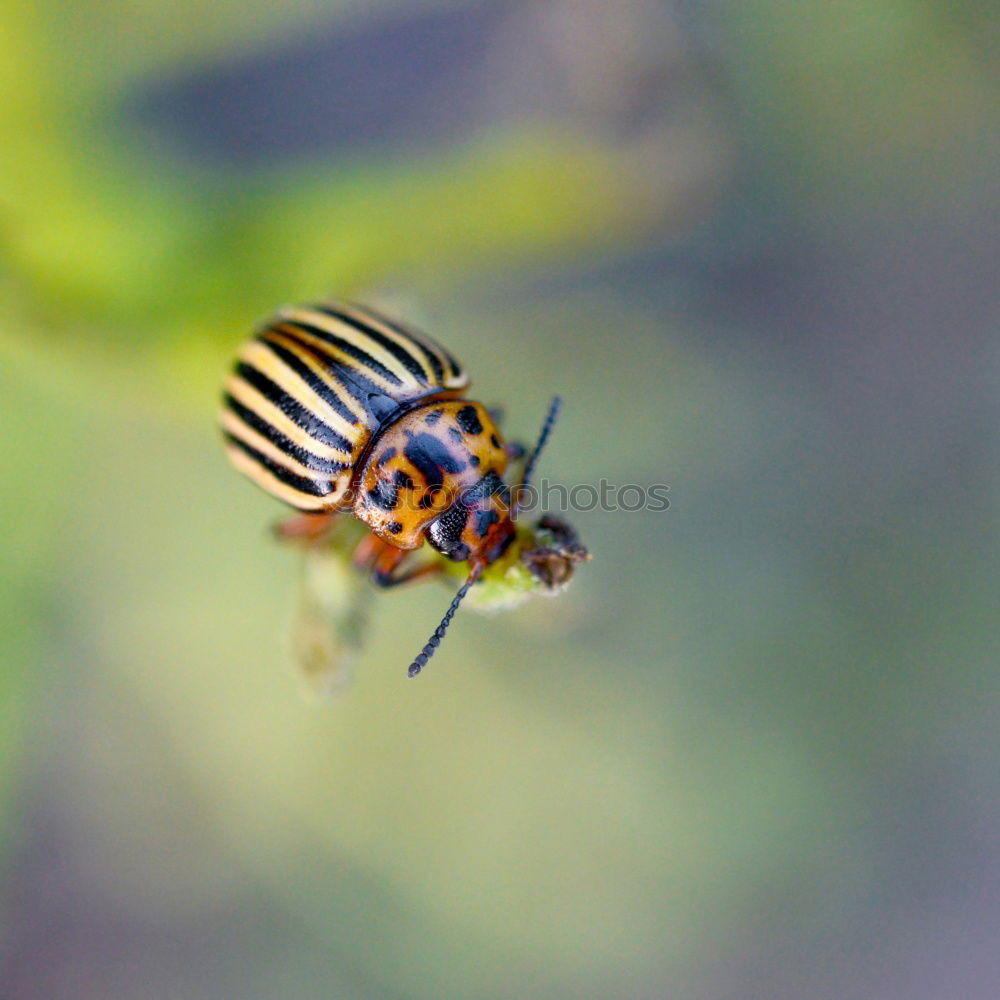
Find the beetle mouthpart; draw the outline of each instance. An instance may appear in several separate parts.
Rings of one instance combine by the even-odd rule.
[[[541,585],[543,591],[550,594],[558,593],[568,585],[578,563],[590,561],[591,556],[587,549],[581,544],[575,531],[570,525],[551,515],[544,515],[536,525],[536,538],[540,545],[521,552],[520,559],[532,575]]]

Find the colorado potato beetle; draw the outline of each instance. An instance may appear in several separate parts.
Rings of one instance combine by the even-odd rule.
[[[354,560],[379,586],[392,586],[441,571],[442,560],[415,565],[407,558],[425,542],[450,561],[468,564],[469,570],[436,630],[408,668],[410,678],[419,674],[440,643],[460,603],[489,566],[501,558],[515,538],[520,501],[561,408],[559,396],[553,399],[533,450],[505,442],[493,414],[481,404],[463,397],[471,381],[457,360],[431,338],[368,307],[341,301],[287,308],[265,324],[241,350],[225,387],[221,424],[231,462],[259,486],[301,513],[278,528],[281,537],[308,541],[323,538],[337,515],[351,513],[369,529],[355,550]],[[552,553],[569,568],[587,554],[576,542]],[[525,462],[515,490],[503,480],[509,463],[524,456]],[[549,581],[532,562],[531,569],[547,586]]]

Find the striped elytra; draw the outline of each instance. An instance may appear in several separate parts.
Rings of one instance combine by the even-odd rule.
[[[221,424],[233,465],[272,495],[303,512],[333,511],[343,506],[354,472],[373,436],[422,399],[454,397],[470,383],[455,357],[431,339],[368,308],[338,301],[318,305],[287,308],[267,323],[242,348],[225,387]]]
[[[520,491],[513,493],[504,480],[508,460],[523,450],[505,443],[492,415],[482,404],[461,397],[470,380],[453,355],[432,340],[368,307],[338,301],[284,309],[243,346],[225,386],[221,422],[229,456],[236,468],[273,496],[302,513],[278,528],[281,537],[322,544],[336,518],[350,512],[370,529],[355,550],[354,562],[383,587],[442,571],[442,561],[413,565],[407,557],[425,543],[452,561],[469,563],[469,574],[437,630],[410,667],[410,677],[419,673],[441,640],[459,603],[487,566],[497,561],[515,540]],[[525,461],[520,486],[525,487],[559,410],[558,396],[552,404],[535,448]]]

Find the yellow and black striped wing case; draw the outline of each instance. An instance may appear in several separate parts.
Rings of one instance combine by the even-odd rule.
[[[287,309],[273,318],[242,348],[225,387],[221,423],[232,464],[272,495],[299,510],[317,512],[337,509],[343,502],[356,466],[380,427],[387,426],[404,410],[423,397],[457,395],[470,381],[456,358],[430,338],[364,307],[339,301]]]

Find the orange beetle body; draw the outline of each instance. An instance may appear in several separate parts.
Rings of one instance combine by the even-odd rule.
[[[305,514],[282,527],[284,537],[322,537],[336,515],[349,510],[372,531],[359,547],[354,560],[385,587],[440,569],[435,562],[401,573],[403,560],[426,541],[446,558],[470,564],[470,575],[430,642],[411,667],[411,676],[418,672],[438,644],[457,605],[488,564],[499,558],[515,537],[516,499],[503,479],[510,458],[523,450],[505,443],[493,418],[481,404],[459,397],[470,381],[454,357],[431,339],[368,308],[341,302],[287,309],[270,321],[244,346],[226,386],[221,422],[229,454],[237,468],[274,496]],[[556,399],[522,479],[526,480],[557,413]]]

